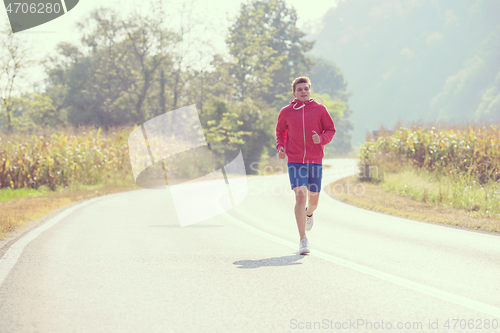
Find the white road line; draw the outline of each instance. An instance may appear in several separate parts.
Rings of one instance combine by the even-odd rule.
[[[39,227],[33,229],[24,236],[11,245],[2,258],[0,258],[0,287],[1,287],[6,278],[19,259],[24,249],[28,244],[42,233],[53,226],[76,210],[97,200],[102,198],[102,196],[88,200],[69,208],[68,208],[61,213],[44,223]]]
[[[357,271],[422,293],[452,303],[480,312],[500,318],[500,308],[448,292],[412,281],[390,274],[357,264],[334,256],[320,251],[314,250],[313,255],[341,266],[352,269]],[[11,246],[0,260],[0,286],[1,286],[21,255],[24,249],[31,241],[69,215],[78,209],[102,198],[103,197],[97,197],[81,203],[67,209],[39,227],[32,230],[26,235],[17,241]],[[298,245],[267,233],[244,223],[227,213],[221,214],[228,220],[242,228],[272,241],[296,250]]]
[[[333,263],[386,281],[424,294],[480,312],[500,318],[500,308],[448,292],[400,277],[342,259],[326,253],[317,250],[313,250],[310,255],[316,256]],[[236,225],[251,232],[270,240],[298,251],[298,243],[296,244],[267,233],[254,227],[248,225],[227,213],[222,215]]]

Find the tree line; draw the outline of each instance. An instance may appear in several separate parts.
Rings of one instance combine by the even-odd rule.
[[[295,77],[306,75],[311,77],[313,96],[321,96],[338,128],[338,134],[326,150],[331,154],[345,154],[351,150],[350,137],[352,126],[349,117],[352,112],[348,105],[347,84],[339,68],[333,62],[309,55],[315,43],[305,39],[306,33],[297,28],[297,11],[283,0],[255,0],[242,4],[236,20],[230,25],[226,39],[228,54],[208,53],[210,42],[193,37],[193,31],[204,23],[188,17],[182,19],[180,28],[174,29],[164,17],[161,7],[157,7],[148,15],[132,14],[123,19],[114,9],[103,7],[93,10],[85,20],[77,23],[80,33],[80,45],[64,42],[57,44],[56,56],[47,56],[43,62],[46,78],[44,92],[24,92],[18,96],[13,95],[14,80],[32,64],[23,51],[9,27],[5,28],[0,41],[2,49],[2,84],[0,104],[0,128],[8,133],[15,131],[28,131],[40,127],[73,126],[83,125],[101,127],[106,131],[111,127],[140,124],[156,116],[186,105],[195,104],[211,150],[220,153],[221,163],[240,147],[247,164],[259,160],[266,149],[274,156],[274,129],[279,110],[291,101],[291,82]],[[185,8],[180,14],[188,16],[190,11]]]

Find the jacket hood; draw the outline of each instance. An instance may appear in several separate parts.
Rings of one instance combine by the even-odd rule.
[[[303,102],[300,101],[296,99],[294,99],[289,103],[292,104],[298,103],[302,104]],[[315,101],[314,100],[313,98],[309,99],[308,101],[304,102],[304,104],[308,105],[309,104]]]
[[[312,98],[305,102],[302,102],[296,99],[292,100],[290,103],[293,109],[297,110],[307,105],[314,104],[312,103],[319,104],[314,100],[318,98],[323,102],[323,101],[319,96],[317,97]]]

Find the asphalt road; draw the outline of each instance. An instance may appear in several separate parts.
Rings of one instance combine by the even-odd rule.
[[[83,202],[35,228],[12,245],[0,260],[0,332],[292,332],[305,330],[356,332],[500,332],[500,237],[493,235],[403,219],[363,210],[334,200],[323,193],[312,230],[308,234],[312,254],[305,256],[298,255],[299,239],[293,212],[294,197],[285,174],[262,177],[248,177],[249,194],[241,204],[226,213],[190,226],[180,227],[169,190],[141,190],[104,196]],[[355,160],[331,160],[332,169],[325,170],[324,183],[353,173]]]

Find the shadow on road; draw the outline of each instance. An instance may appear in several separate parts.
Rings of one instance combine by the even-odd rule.
[[[267,266],[281,266],[298,265],[303,263],[297,262],[297,261],[302,259],[304,256],[297,253],[296,255],[270,258],[255,260],[243,260],[237,261],[232,264],[236,265],[240,265],[236,268],[248,269],[253,268],[257,268]]]

